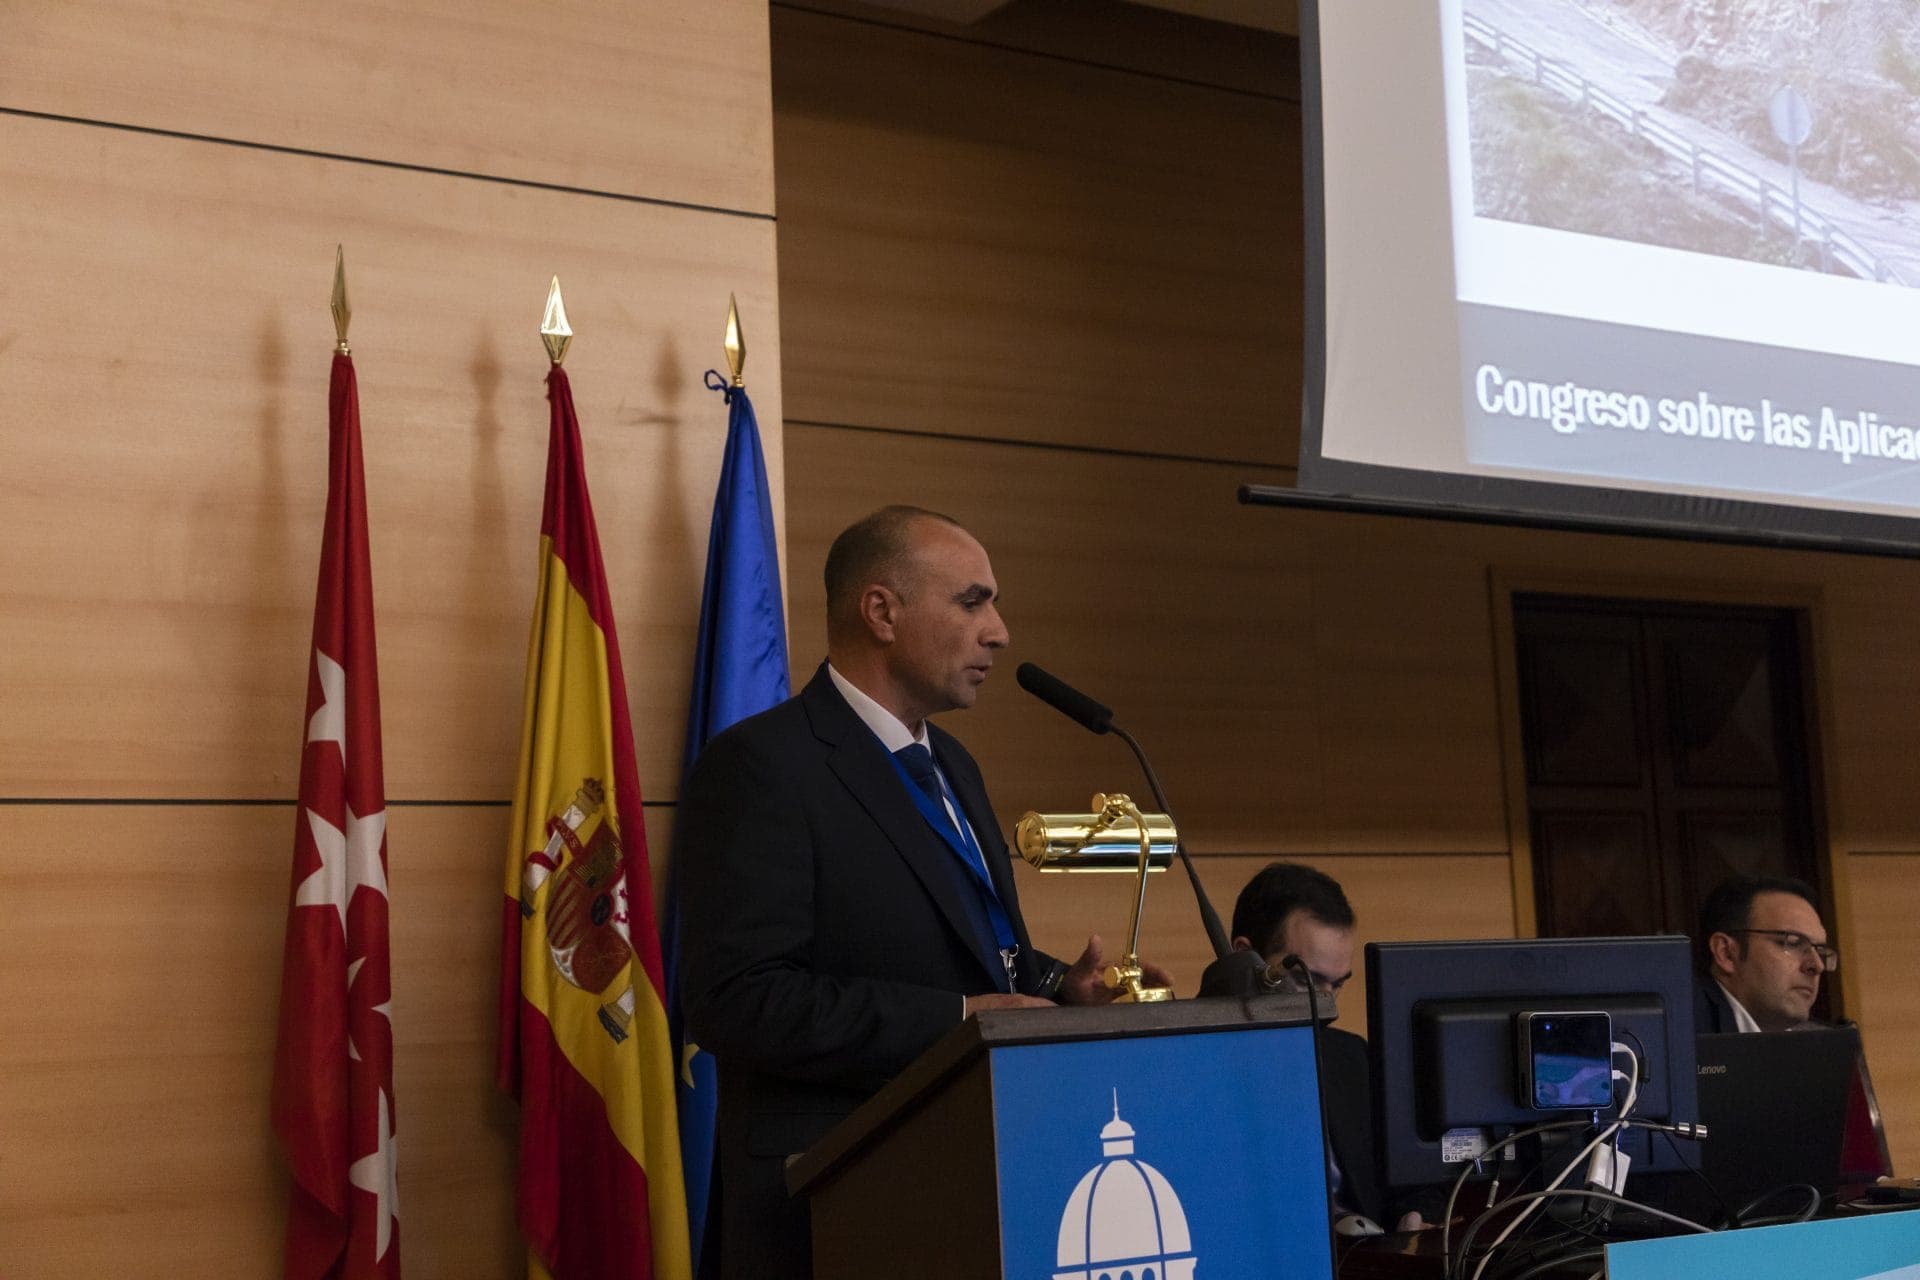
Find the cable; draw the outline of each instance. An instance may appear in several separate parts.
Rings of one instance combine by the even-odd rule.
[[[1503,1243],[1524,1223],[1530,1218],[1539,1204],[1561,1189],[1561,1185],[1590,1157],[1592,1152],[1611,1137],[1614,1126],[1609,1126],[1582,1148],[1543,1191],[1520,1197],[1510,1197],[1496,1207],[1503,1207],[1518,1203],[1525,1203],[1527,1207],[1505,1225],[1489,1246],[1472,1273],[1471,1280],[1480,1280],[1490,1259]],[[1463,1240],[1463,1257],[1465,1252],[1465,1244]]]
[[[1571,1221],[1557,1221],[1548,1213],[1536,1214],[1516,1232],[1505,1247],[1506,1257],[1502,1260],[1508,1271],[1543,1252],[1566,1246],[1569,1241],[1577,1242],[1593,1238],[1584,1227],[1593,1214],[1584,1204],[1578,1217]],[[1516,1185],[1511,1197],[1523,1194],[1521,1183]]]
[[[1713,1234],[1715,1229],[1683,1216],[1654,1208],[1613,1193],[1586,1188],[1558,1188],[1510,1198],[1495,1208],[1530,1202],[1538,1203],[1557,1198],[1570,1198],[1601,1202],[1633,1208],[1637,1211],[1684,1227],[1698,1234]],[[1489,1210],[1472,1224],[1463,1236],[1463,1251],[1482,1223],[1496,1210]]]
[[[1749,1201],[1736,1215],[1736,1219],[1742,1226],[1771,1225],[1781,1222],[1808,1222],[1818,1210],[1824,1199],[1823,1193],[1810,1183],[1793,1183],[1774,1188]],[[1748,1216],[1755,1209],[1782,1194],[1795,1189],[1811,1193],[1810,1202],[1805,1209],[1795,1214],[1753,1221],[1748,1221]]]
[[[1540,1261],[1514,1276],[1510,1280],[1530,1280],[1579,1262],[1604,1259],[1604,1248],[1585,1246],[1557,1254]]]
[[[1578,1215],[1569,1220],[1557,1220],[1549,1213],[1537,1213],[1506,1243],[1501,1272],[1508,1274],[1548,1250],[1608,1241],[1606,1214],[1611,1213],[1611,1206],[1596,1206],[1589,1202],[1582,1202]],[[1536,1176],[1544,1179],[1545,1163],[1536,1163],[1535,1167],[1512,1186],[1508,1201],[1530,1190],[1528,1185]],[[1636,1127],[1631,1121],[1626,1128]]]
[[[1596,1246],[1605,1245],[1605,1238],[1585,1230],[1576,1223],[1563,1226],[1542,1238],[1527,1240],[1527,1234],[1552,1221],[1548,1214],[1540,1214],[1506,1247],[1497,1275],[1510,1278],[1518,1274],[1533,1274],[1567,1264],[1572,1260],[1593,1252]],[[1593,1216],[1583,1206],[1582,1217],[1589,1219]]]
[[[1566,1240],[1565,1224],[1556,1223],[1547,1214],[1539,1214],[1524,1223],[1504,1247],[1514,1266],[1522,1265],[1540,1251],[1553,1249]],[[1497,1193],[1503,1184],[1497,1182],[1489,1184],[1487,1200],[1482,1212],[1501,1204],[1510,1203],[1515,1197],[1539,1189],[1550,1173],[1544,1158],[1530,1161],[1520,1176],[1504,1186],[1504,1196]],[[1544,1151],[1551,1139],[1544,1137],[1536,1140]]]
[[[1464,1167],[1451,1188],[1442,1222],[1443,1274],[1451,1279],[1458,1272],[1453,1262],[1450,1244],[1455,1205],[1460,1191],[1471,1174],[1483,1163],[1500,1151],[1526,1139],[1557,1131],[1590,1128],[1589,1120],[1568,1120],[1547,1122],[1519,1130],[1488,1147],[1474,1162]],[[1537,1166],[1526,1171],[1513,1186],[1509,1195],[1517,1195],[1528,1182],[1542,1172]],[[1490,1180],[1488,1208],[1493,1207],[1500,1180],[1497,1171]],[[1646,1122],[1634,1121],[1632,1127],[1658,1127]]]
[[[1665,1140],[1684,1169],[1691,1174],[1706,1188],[1719,1208],[1719,1225],[1736,1227],[1740,1225],[1721,1191],[1704,1173],[1698,1166],[1687,1162],[1670,1130],[1660,1128],[1657,1133]]]
[[[1447,1202],[1446,1219],[1442,1224],[1443,1274],[1451,1279],[1459,1270],[1452,1257],[1451,1238],[1452,1213],[1459,1191],[1476,1167],[1469,1164],[1457,1177]],[[1482,1163],[1499,1151],[1519,1141],[1548,1132],[1589,1127],[1588,1120],[1550,1122],[1518,1131],[1487,1148],[1479,1158]],[[1703,1127],[1688,1123],[1669,1123],[1632,1119],[1620,1121],[1627,1127],[1665,1135],[1671,1143],[1674,1137],[1704,1138]],[[1534,1170],[1525,1175],[1516,1188],[1538,1172]],[[1490,1202],[1489,1209],[1496,1207]]]
[[[1646,1060],[1646,1053],[1643,1043],[1631,1029],[1622,1026],[1621,1034],[1632,1042],[1634,1056],[1636,1079]],[[1615,1169],[1619,1168],[1620,1150],[1620,1132],[1616,1130],[1613,1146],[1614,1164]]]
[[[1850,1212],[1873,1213],[1892,1210],[1897,1211],[1911,1211],[1915,1207],[1910,1203],[1895,1201],[1877,1202],[1861,1197],[1843,1202],[1837,1202],[1837,1207],[1846,1209]]]
[[[1472,1280],[1480,1280],[1491,1257],[1516,1229],[1528,1219],[1549,1194],[1559,1189],[1566,1180],[1591,1157],[1592,1153],[1614,1136],[1630,1116],[1637,1101],[1639,1078],[1639,1056],[1631,1047],[1616,1041],[1610,1047],[1614,1054],[1625,1053],[1630,1060],[1631,1068],[1627,1076],[1628,1086],[1627,1095],[1616,1120],[1604,1129],[1573,1158],[1543,1192],[1524,1197],[1528,1207],[1506,1225],[1489,1246],[1472,1275]],[[1510,1197],[1506,1203],[1515,1203],[1517,1198]]]
[[[1519,1130],[1484,1150],[1475,1161],[1466,1165],[1456,1179],[1448,1197],[1442,1222],[1442,1250],[1444,1274],[1448,1277],[1455,1275],[1451,1247],[1451,1225],[1459,1191],[1477,1166],[1499,1151],[1525,1138],[1553,1131],[1587,1127],[1587,1122],[1583,1120],[1549,1122]],[[1494,1181],[1497,1187],[1497,1172]]]
[[[1713,1229],[1690,1219],[1645,1205],[1608,1192],[1582,1188],[1554,1188],[1544,1191],[1511,1197],[1483,1213],[1463,1233],[1461,1249],[1463,1256],[1470,1250],[1473,1240],[1492,1216],[1500,1210],[1518,1204],[1525,1204],[1527,1214],[1549,1199],[1568,1198],[1626,1206],[1701,1234],[1714,1234]],[[1497,1238],[1481,1259],[1480,1266],[1483,1270],[1501,1241]]]
[[[1612,1053],[1624,1053],[1628,1056],[1632,1068],[1628,1078],[1629,1086],[1626,1100],[1620,1110],[1616,1127],[1629,1118],[1637,1102],[1641,1065],[1640,1055],[1633,1048],[1618,1042],[1614,1042],[1610,1045]]]

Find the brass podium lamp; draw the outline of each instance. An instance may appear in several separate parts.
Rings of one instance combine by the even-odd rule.
[[[1171,988],[1145,986],[1137,948],[1148,873],[1167,869],[1179,838],[1171,816],[1163,813],[1142,813],[1126,794],[1095,794],[1091,800],[1092,813],[1043,814],[1029,811],[1016,826],[1016,845],[1023,859],[1042,872],[1137,873],[1137,882],[1125,956],[1106,970],[1105,984],[1117,993],[1116,1002],[1158,1002],[1172,999]]]

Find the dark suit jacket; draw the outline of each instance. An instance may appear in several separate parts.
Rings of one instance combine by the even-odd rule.
[[[1725,993],[1715,979],[1696,973],[1695,978],[1695,1035],[1739,1032],[1734,1013]]]
[[[787,1198],[781,1176],[784,1157],[803,1151],[963,1018],[962,996],[998,991],[1005,977],[974,888],[953,853],[916,809],[883,746],[841,697],[823,666],[798,696],[719,735],[703,750],[688,778],[678,810],[675,851],[684,944],[681,992],[690,1038],[715,1055],[720,1090],[717,1147],[721,1274],[727,1277],[803,1277],[811,1271],[806,1205]],[[1054,961],[1030,948],[1007,857],[977,766],[953,737],[933,727],[932,749],[980,843],[1020,947],[1016,974],[1021,991],[1034,991]]]
[[[1322,1088],[1329,1142],[1343,1181],[1340,1201],[1389,1230],[1393,1229],[1383,1195],[1375,1138],[1368,1042],[1356,1035],[1328,1025],[1322,1028]]]

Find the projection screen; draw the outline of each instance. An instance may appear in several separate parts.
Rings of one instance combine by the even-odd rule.
[[[1920,548],[1920,254],[1920,31],[1903,0],[1755,0],[1713,5],[1656,0],[1303,0],[1301,16],[1309,247],[1307,372],[1299,489],[1488,514],[1908,554]]]

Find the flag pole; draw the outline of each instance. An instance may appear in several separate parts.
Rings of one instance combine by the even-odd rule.
[[[342,248],[338,244],[330,305],[336,336],[328,398],[328,478],[305,688],[305,706],[270,1114],[291,1174],[282,1254],[287,1277],[330,1276],[342,1280],[398,1280],[400,1273],[393,1058],[389,878],[376,649],[358,392],[347,335],[350,318]]]
[[[342,355],[351,355],[351,350],[348,341],[348,329],[351,318],[351,309],[348,297],[344,267],[344,253],[342,245],[336,244],[336,263],[330,302],[330,309],[336,330],[337,342],[336,351]]]
[[[684,767],[690,772],[707,741],[736,722],[783,702],[791,694],[779,564],[768,480],[752,403],[744,384],[746,348],[736,299],[730,293],[723,341],[727,374],[711,368],[704,373],[703,386],[724,396],[728,422],[708,536],[706,565],[689,698]],[[676,883],[681,864],[670,864],[663,932],[673,1056],[679,1072],[677,1099],[691,1247],[697,1276],[716,1275],[719,1258],[717,1220],[710,1211],[716,1200],[717,1074],[713,1057],[689,1038],[673,977],[679,972],[682,942]]]
[[[552,365],[546,376],[549,424],[546,486],[540,528],[540,574],[534,602],[512,823],[503,887],[498,1080],[521,1108],[516,1206],[530,1280],[591,1276],[598,1280],[690,1280],[691,1265],[666,1008],[668,998],[652,896],[646,827],[624,671],[569,377],[562,364],[573,338],[557,274],[551,280],[539,333]]]
[[[560,283],[556,274],[552,277],[540,332],[543,341],[553,365],[557,367],[562,364],[572,340],[573,332],[569,325],[562,297]]]
[[[746,349],[735,297],[730,291],[727,321],[723,345],[731,377],[731,384],[735,389],[744,386],[743,374],[746,357]]]

